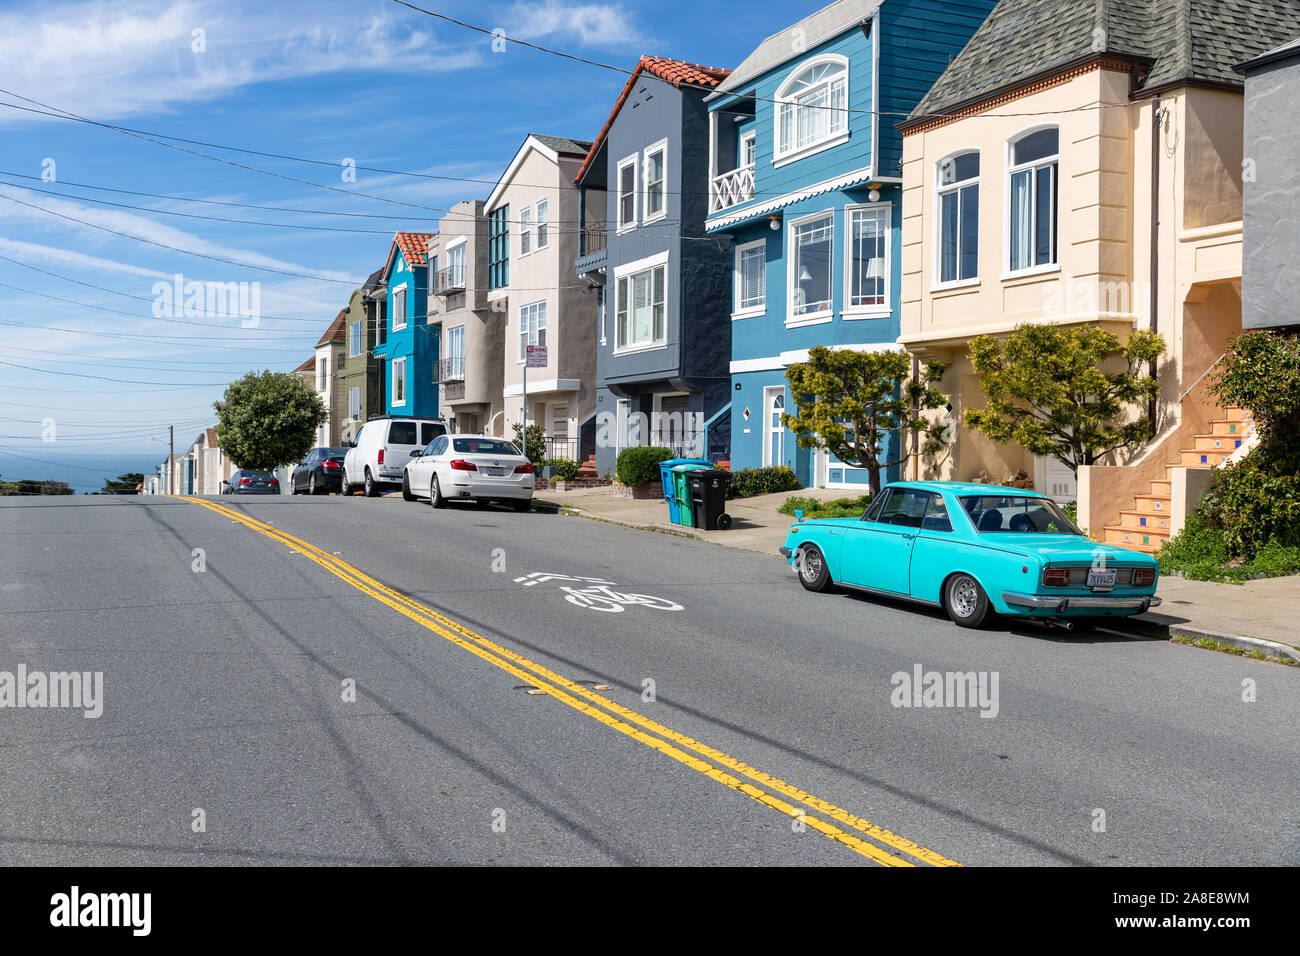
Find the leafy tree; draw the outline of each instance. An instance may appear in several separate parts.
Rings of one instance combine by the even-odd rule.
[[[523,433],[522,423],[513,423],[514,444],[522,450],[524,455],[536,466],[540,465],[545,458],[546,446],[544,429],[541,425],[533,424],[528,425],[526,443]]]
[[[906,460],[904,436],[915,433],[927,435],[927,454],[937,442],[937,426],[914,413],[943,407],[948,399],[935,388],[947,370],[945,364],[928,362],[919,380],[910,380],[911,358],[906,353],[893,351],[865,352],[816,346],[811,350],[808,362],[791,365],[786,371],[797,413],[782,415],[782,423],[793,431],[800,447],[823,449],[847,464],[868,470],[871,495],[879,493],[881,470]],[[885,439],[892,433],[899,433],[900,458],[892,461],[881,461]]]
[[[141,484],[144,479],[143,473],[125,473],[120,475],[115,479],[105,479],[104,486],[100,494],[111,494],[115,495],[126,494],[135,494],[137,485]]]
[[[1251,412],[1260,435],[1261,445],[1252,455],[1259,455],[1259,467],[1280,474],[1300,474],[1300,336],[1276,332],[1250,331],[1235,338],[1230,345],[1228,359],[1217,373],[1210,390],[1225,405],[1244,407]]]
[[[228,457],[240,468],[270,471],[282,465],[302,459],[315,445],[316,429],[329,418],[324,403],[308,382],[297,375],[265,371],[249,373],[226,388],[223,401],[213,403],[219,419],[216,429],[220,446]]]
[[[969,357],[988,402],[984,409],[967,409],[964,423],[1000,443],[1016,443],[1038,456],[1052,456],[1075,472],[1080,465],[1091,465],[1110,452],[1135,446],[1149,438],[1151,423],[1145,414],[1132,421],[1121,421],[1130,407],[1154,399],[1160,390],[1156,378],[1139,370],[1154,363],[1165,349],[1162,337],[1148,330],[1135,331],[1122,347],[1116,335],[1096,326],[1065,328],[1042,325],[1019,325],[1004,343],[987,334],[970,342]],[[1101,364],[1117,355],[1125,360],[1122,371],[1104,372]]]

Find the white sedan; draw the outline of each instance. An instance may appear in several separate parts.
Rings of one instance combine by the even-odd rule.
[[[484,435],[456,434],[437,437],[422,451],[412,452],[411,460],[404,466],[403,497],[407,502],[426,497],[434,508],[443,508],[449,500],[510,501],[519,512],[530,511],[535,477],[533,465],[511,441]]]

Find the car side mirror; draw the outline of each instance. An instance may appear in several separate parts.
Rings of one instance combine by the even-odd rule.
[[[423,456],[423,450],[415,450],[410,453],[410,458],[417,458]]]
[[[804,516],[804,511],[801,509],[795,509],[794,516],[797,522],[802,521]]]

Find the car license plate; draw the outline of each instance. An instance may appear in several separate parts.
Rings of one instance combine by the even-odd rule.
[[[1087,586],[1094,589],[1103,588],[1113,588],[1115,585],[1117,573],[1116,569],[1109,569],[1103,570],[1090,568],[1087,581]]]
[[[504,477],[507,473],[507,469],[503,468],[495,468],[489,467],[484,469],[484,473],[489,477]]]

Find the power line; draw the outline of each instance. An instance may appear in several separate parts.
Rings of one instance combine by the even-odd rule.
[[[301,354],[304,349],[292,348],[279,348],[251,343],[247,345],[220,345],[215,343],[236,340],[229,336],[215,337],[202,336],[182,337],[106,332],[19,322],[0,319],[0,325],[35,329],[43,331],[54,331],[73,334],[175,345],[189,344],[199,342],[206,348],[236,351],[283,352],[293,352]]]
[[[82,373],[51,370],[0,360],[0,365],[48,374],[91,379],[122,383],[168,386],[173,386],[179,388],[191,388],[225,386],[230,382],[208,382],[182,385],[178,383],[145,381],[139,380],[113,378]]]

